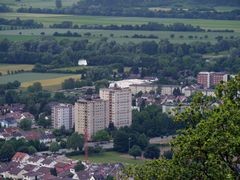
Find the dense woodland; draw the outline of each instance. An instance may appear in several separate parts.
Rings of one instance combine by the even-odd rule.
[[[85,73],[100,80],[99,77],[109,78],[111,73],[111,69],[108,70],[107,66],[116,64],[133,68],[139,68],[140,72],[135,73],[142,73],[142,76],[157,76],[161,79],[163,77],[174,80],[180,80],[185,77],[193,76],[200,71],[204,70],[215,71],[226,71],[230,73],[237,73],[240,67],[240,53],[239,49],[240,45],[240,40],[224,40],[219,36],[219,41],[215,44],[198,42],[190,44],[173,44],[166,40],[159,41],[158,43],[154,41],[144,41],[138,44],[129,42],[129,43],[120,44],[114,41],[110,41],[105,38],[91,42],[86,39],[73,41],[65,40],[58,41],[51,38],[44,38],[40,40],[31,40],[23,42],[14,42],[6,40],[7,39],[0,41],[0,55],[1,63],[26,64],[33,64],[40,63],[44,65],[37,68],[35,71],[46,71],[53,68],[72,66],[77,65],[78,60],[82,58],[87,59],[90,66],[106,66],[98,69],[98,71],[83,71]],[[229,51],[228,55],[223,56],[206,61],[202,55],[204,54],[224,52],[225,51]]]
[[[0,12],[10,12],[11,10],[9,7],[3,4],[0,4]]]

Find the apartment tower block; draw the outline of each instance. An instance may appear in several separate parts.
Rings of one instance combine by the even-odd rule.
[[[109,121],[112,122],[113,122],[114,126],[118,128],[126,126],[130,126],[132,123],[132,109],[131,111],[132,99],[131,90],[127,88],[122,89],[120,88],[115,87],[113,88],[106,88],[100,89],[100,98],[109,102]]]

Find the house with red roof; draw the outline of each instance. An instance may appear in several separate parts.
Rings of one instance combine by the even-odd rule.
[[[12,161],[17,162],[26,162],[29,158],[30,156],[28,154],[20,152],[19,152],[15,153],[16,154],[12,157]]]
[[[58,162],[55,166],[57,173],[59,173],[59,174],[65,171],[70,171],[70,169],[74,169],[75,164],[66,163]]]

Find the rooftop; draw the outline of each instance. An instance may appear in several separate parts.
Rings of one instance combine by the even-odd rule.
[[[149,80],[137,79],[125,79],[127,80],[115,81],[110,83],[109,87],[115,87],[115,85],[116,85],[121,88],[127,88],[131,85],[136,84],[134,85],[139,84],[150,83],[150,82]]]

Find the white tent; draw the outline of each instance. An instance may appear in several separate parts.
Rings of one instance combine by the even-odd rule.
[[[87,66],[87,60],[83,59],[81,59],[78,61],[78,65],[81,66]]]

